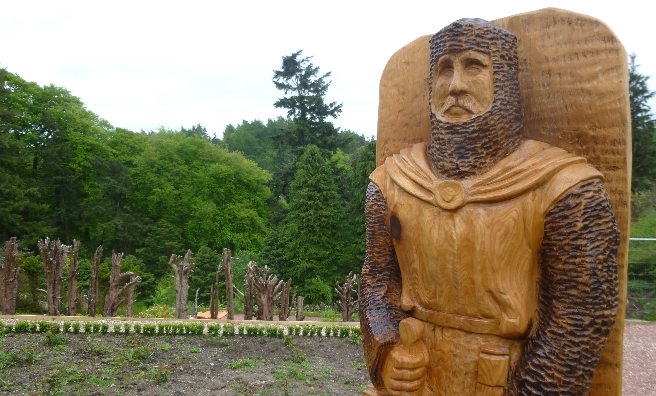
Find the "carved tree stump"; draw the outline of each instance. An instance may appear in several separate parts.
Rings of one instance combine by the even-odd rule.
[[[176,283],[176,319],[187,319],[189,315],[187,307],[188,293],[189,286],[188,279],[192,269],[193,263],[191,262],[192,254],[191,250],[188,250],[184,257],[173,254],[170,259],[169,265],[174,271],[174,276]]]
[[[284,282],[274,275],[268,275],[269,268],[266,265],[261,271],[255,262],[249,262],[247,275],[251,280],[253,288],[255,300],[258,306],[257,319],[271,321],[273,320],[273,314],[275,299],[280,296],[279,292]]]
[[[48,310],[48,315],[55,316],[60,316],[61,295],[61,286],[63,271],[67,255],[69,250],[69,246],[61,244],[59,240],[52,241],[47,237],[43,240],[38,241],[37,245],[39,249],[46,278],[46,282],[47,286],[46,291]]]
[[[346,322],[353,321],[352,316],[355,311],[355,308],[357,301],[353,299],[353,293],[357,292],[356,288],[358,283],[357,282],[357,275],[350,272],[346,277],[344,285],[340,285],[337,281],[335,290],[338,294],[340,298],[340,305],[342,312],[342,321]]]
[[[91,276],[89,280],[88,303],[89,317],[95,317],[96,313],[96,309],[98,298],[98,286],[99,266],[102,259],[102,246],[98,246],[94,255],[92,259],[92,272]]]
[[[119,306],[126,300],[119,300],[119,296],[125,291],[136,285],[137,283],[141,282],[141,278],[132,272],[128,272],[120,273],[120,264],[123,256],[122,252],[118,254],[112,251],[112,259],[110,277],[110,285],[108,293],[105,300],[105,304],[103,312],[103,317],[116,317]],[[132,279],[119,290],[119,285],[122,279],[129,276]]]
[[[280,302],[279,321],[286,321],[290,314],[293,297],[290,300],[291,283],[292,283],[290,278],[288,281],[284,283],[280,292],[280,297],[281,304]]]
[[[132,275],[129,282],[127,286],[127,294],[126,301],[127,299],[126,308],[126,317],[132,317],[132,313],[133,305],[135,301],[135,294],[136,284],[141,282],[141,277]]]
[[[9,241],[5,242],[5,253],[4,262],[0,264],[0,313],[7,315],[14,315],[16,310],[16,302],[19,274],[21,269],[17,267],[18,247],[17,239],[13,236]]]
[[[80,242],[74,239],[73,242],[72,248],[70,251],[70,258],[68,274],[68,295],[67,314],[70,316],[75,316],[77,312],[77,298],[78,292],[77,288],[78,268],[78,253],[80,245]]]
[[[220,274],[223,268],[223,264],[218,264],[215,274],[215,280],[214,284],[211,289],[210,304],[210,315],[211,319],[217,319],[218,313],[218,307],[219,303],[218,298],[218,292],[219,286]]]
[[[302,296],[298,296],[297,300],[296,313],[296,320],[299,321],[303,321],[305,317],[302,313],[303,309],[303,303],[304,297]]]
[[[228,319],[233,321],[234,317],[234,300],[233,275],[231,261],[232,261],[230,249],[224,248],[223,251],[223,261],[222,265],[225,273],[226,283],[226,302],[228,314]],[[218,286],[218,271],[217,273],[217,288]]]

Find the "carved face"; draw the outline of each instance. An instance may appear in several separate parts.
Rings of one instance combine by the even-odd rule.
[[[443,55],[435,62],[433,73],[432,105],[431,111],[442,121],[460,123],[484,113],[490,109],[494,96],[494,85],[492,65],[492,60],[490,55],[474,50],[467,50]]]

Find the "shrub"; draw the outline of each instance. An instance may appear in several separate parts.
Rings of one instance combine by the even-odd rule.
[[[175,318],[175,311],[173,307],[166,305],[156,304],[151,307],[137,314],[136,317],[141,318]]]
[[[207,328],[208,332],[208,335],[219,336],[221,331],[221,325],[219,324],[208,324]]]
[[[142,331],[143,325],[140,323],[134,323],[133,329],[134,327],[134,333],[138,334],[142,333]]]
[[[284,334],[283,332],[283,328],[275,326],[267,326],[265,329],[265,335],[266,337],[275,338],[282,338]]]
[[[288,327],[288,335],[292,335],[297,336],[301,334],[301,327],[297,325],[293,325]]]
[[[143,324],[142,328],[143,330],[143,334],[146,335],[151,336],[149,335],[154,335],[156,331],[156,325],[151,323],[145,323],[147,324]]]
[[[205,327],[204,323],[190,323],[186,325],[186,328],[187,334],[202,335]]]
[[[93,331],[93,323],[91,322],[85,322],[84,325],[84,332],[87,333],[92,333]]]
[[[225,336],[234,336],[235,334],[235,328],[234,324],[226,324],[222,325],[222,335]]]
[[[14,329],[12,330],[16,333],[26,333],[29,325],[29,323],[25,321],[19,321],[14,324]]]
[[[71,327],[73,334],[79,334],[80,330],[80,322],[76,322],[78,321],[71,323]]]
[[[96,329],[97,332],[99,330],[101,334],[107,334],[109,329],[109,324],[105,323],[100,323],[100,325],[99,329]]]

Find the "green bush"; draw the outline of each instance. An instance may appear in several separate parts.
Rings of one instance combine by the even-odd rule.
[[[175,309],[171,306],[160,304],[155,304],[149,308],[135,315],[135,317],[142,318],[175,318]]]
[[[92,333],[93,331],[93,323],[91,322],[85,322],[84,325],[84,332],[87,333]]]
[[[80,330],[80,322],[75,321],[77,322],[72,322],[71,327],[73,335],[74,334],[79,334]]]
[[[222,335],[225,336],[234,336],[235,334],[235,328],[234,324],[226,324],[222,325]]]
[[[145,324],[143,324],[143,334],[146,335],[150,336],[155,334],[156,330],[156,326],[155,324],[147,323]]]
[[[16,333],[27,333],[30,325],[29,322],[25,321],[19,321],[14,324],[14,329],[12,330]]]
[[[213,324],[208,324],[207,328],[208,332],[208,335],[217,336],[219,336],[221,331],[221,327],[220,324],[216,324],[212,323]]]
[[[293,325],[288,327],[288,335],[292,335],[297,336],[301,334],[301,326],[295,325]]]
[[[100,327],[99,330],[101,334],[107,334],[109,329],[109,324],[105,323],[100,323]]]
[[[205,327],[204,323],[188,323],[187,325],[186,323],[186,328],[187,334],[200,335],[202,335]]]
[[[282,338],[284,334],[283,332],[283,328],[275,326],[267,326],[265,329],[265,336],[271,338]]]
[[[143,325],[140,323],[134,323],[133,329],[135,334],[140,334],[142,333]]]

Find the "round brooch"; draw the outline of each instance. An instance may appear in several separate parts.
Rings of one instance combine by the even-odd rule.
[[[466,196],[465,189],[458,181],[452,180],[446,180],[438,184],[434,193],[435,201],[437,205],[444,209],[450,210],[458,208],[464,204]]]

